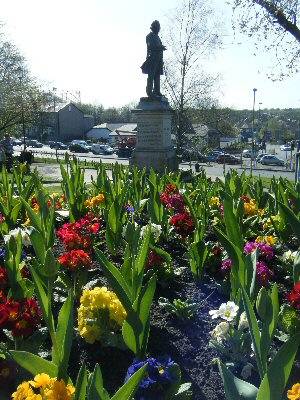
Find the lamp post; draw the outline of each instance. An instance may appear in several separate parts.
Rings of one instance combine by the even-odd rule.
[[[25,153],[26,149],[26,135],[25,124],[24,109],[23,90],[23,71],[21,67],[19,68],[18,69],[18,76],[20,83],[21,101],[21,111],[22,127],[23,145],[23,150]]]
[[[57,145],[59,134],[59,114],[57,111],[57,119],[55,115],[56,111],[56,92],[57,88],[55,87],[53,87],[53,105],[55,120],[55,126],[56,140],[55,151],[57,161],[58,159],[58,143]]]
[[[250,171],[251,176],[252,174],[253,166],[254,148],[254,133],[255,115],[255,104],[257,88],[253,88],[253,102],[252,119],[252,149]]]

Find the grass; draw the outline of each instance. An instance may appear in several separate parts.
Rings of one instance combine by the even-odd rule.
[[[84,161],[79,160],[79,165],[83,167],[93,169],[97,169],[100,164],[106,169],[111,169],[113,164],[112,163],[108,163],[92,161],[88,161],[84,160]],[[36,163],[40,163],[51,164],[59,165],[59,163],[66,164],[66,160],[64,158],[60,159],[43,157],[35,157],[33,165]],[[125,164],[124,167],[128,167]]]
[[[268,177],[254,176],[253,175],[253,179],[256,181],[261,180],[264,187],[269,188],[270,188],[271,182],[273,178]],[[283,178],[291,182],[294,182],[294,179]],[[278,179],[277,177],[276,179]]]

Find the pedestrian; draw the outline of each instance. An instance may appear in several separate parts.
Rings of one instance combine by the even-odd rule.
[[[0,143],[3,154],[4,152],[6,167],[7,169],[10,173],[13,163],[13,146],[11,142],[10,136],[7,133],[6,135],[5,133],[4,138]]]

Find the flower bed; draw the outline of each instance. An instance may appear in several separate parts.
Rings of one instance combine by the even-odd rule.
[[[63,194],[49,194],[35,173],[25,180],[21,168],[17,166],[9,180],[4,170],[0,187],[0,225],[2,240],[0,255],[0,399],[99,399],[212,399],[252,399],[263,400],[300,399],[298,346],[300,342],[300,190],[287,181],[274,179],[267,191],[261,181],[231,172],[224,181],[212,181],[202,174],[185,183],[176,173],[161,176],[115,165],[110,182],[103,166],[99,166],[92,188],[86,189],[82,167],[72,160],[67,169],[61,164]]]

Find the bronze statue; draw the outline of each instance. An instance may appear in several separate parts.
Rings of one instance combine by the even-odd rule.
[[[147,52],[147,56],[146,60],[141,67],[143,73],[148,74],[146,92],[149,98],[160,98],[163,96],[160,92],[160,75],[163,75],[163,51],[167,49],[163,46],[160,38],[158,34],[160,30],[160,25],[159,21],[155,20],[151,25],[151,32],[146,36]]]

